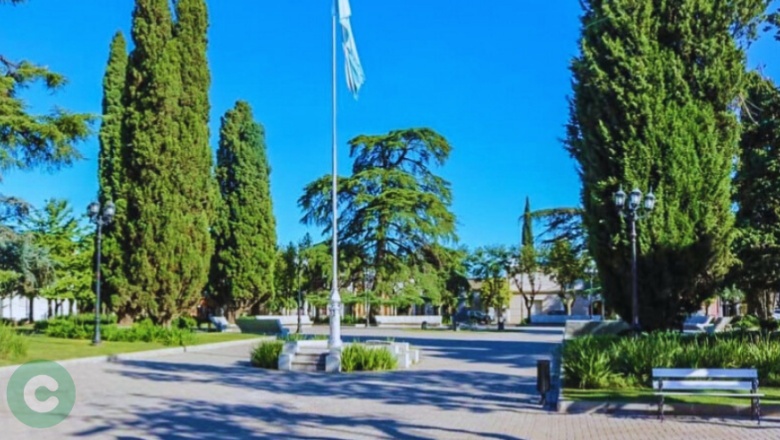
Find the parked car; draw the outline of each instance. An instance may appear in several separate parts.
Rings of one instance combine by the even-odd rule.
[[[493,321],[492,317],[488,314],[484,312],[476,310],[471,310],[467,312],[467,317],[469,321],[474,321],[480,324],[484,325],[489,324]]]

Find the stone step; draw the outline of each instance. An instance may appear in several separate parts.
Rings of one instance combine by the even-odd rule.
[[[296,354],[296,356],[324,356],[328,354],[328,353],[321,350],[313,351],[315,350],[299,350]]]
[[[325,370],[325,364],[298,364],[293,362],[291,370],[298,372],[317,372]]]
[[[293,359],[293,363],[325,363],[325,356],[317,354],[316,355],[296,354]]]

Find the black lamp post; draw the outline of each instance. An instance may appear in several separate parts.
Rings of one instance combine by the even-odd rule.
[[[96,261],[95,278],[96,292],[95,315],[95,331],[93,341],[93,345],[98,345],[101,343],[100,322],[101,292],[101,274],[100,270],[101,260],[101,251],[102,229],[103,225],[107,225],[112,221],[116,211],[114,203],[110,200],[102,208],[98,202],[92,202],[88,207],[88,214],[91,222],[95,223],[97,227],[97,239],[96,250],[97,254]]]
[[[299,335],[302,331],[302,316],[301,318],[303,305],[301,282],[301,263],[304,267],[308,267],[308,262],[306,259],[300,260],[297,255],[294,260],[296,268],[298,290],[297,325],[297,332]]]
[[[642,201],[642,192],[635,187],[628,196],[628,203],[626,203],[626,194],[621,187],[614,196],[614,202],[621,216],[628,219],[631,228],[630,235],[632,246],[632,321],[631,326],[634,333],[637,335],[641,328],[639,323],[638,306],[637,262],[636,237],[636,221],[641,219],[647,214],[653,210],[656,199],[651,189]],[[642,207],[644,212],[639,212]]]

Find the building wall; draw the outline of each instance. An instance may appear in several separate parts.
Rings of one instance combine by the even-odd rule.
[[[0,318],[4,318],[16,320],[26,319],[29,315],[30,302],[28,298],[21,296],[11,296],[0,299]],[[33,316],[35,320],[43,320],[48,318],[48,300],[41,298],[35,298],[33,302]],[[60,309],[60,315],[67,315],[69,311],[69,301],[66,299]],[[76,311],[76,306],[74,303],[74,314]],[[54,305],[52,305],[52,311],[55,311]]]
[[[551,312],[566,309],[557,294],[551,293],[539,293],[534,298],[534,305],[532,308],[532,314],[546,314]],[[510,301],[507,316],[507,323],[512,324],[519,324],[526,316],[527,312],[523,296],[519,294],[514,294]],[[572,314],[577,315],[587,315],[589,311],[589,300],[581,297],[577,297],[572,307]]]

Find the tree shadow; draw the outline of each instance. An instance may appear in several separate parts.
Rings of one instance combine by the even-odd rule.
[[[488,364],[494,366],[504,366],[516,368],[526,368],[535,366],[538,359],[547,359],[559,342],[520,341],[500,339],[481,339],[477,340],[459,339],[434,339],[413,335],[407,336],[392,337],[395,342],[405,342],[423,350],[422,356],[462,361],[470,363]],[[345,342],[362,341],[379,338],[368,336],[346,336],[342,338]],[[548,331],[543,334],[550,334]]]
[[[487,372],[446,370],[434,371],[402,371],[378,373],[333,374],[292,372],[258,369],[243,363],[238,365],[219,366],[191,363],[177,363],[137,360],[121,362],[126,368],[118,370],[118,374],[137,380],[174,383],[199,384],[214,384],[232,387],[245,391],[263,391],[278,395],[287,395],[292,398],[326,396],[377,401],[392,405],[426,405],[445,410],[465,410],[475,413],[486,413],[497,411],[540,410],[535,397],[535,379]]]
[[[165,409],[133,406],[120,408],[131,416],[121,420],[98,416],[92,419],[96,427],[71,434],[80,437],[103,437],[109,432],[130,430],[144,432],[144,438],[169,439],[173,440],[198,438],[207,440],[260,439],[306,439],[337,440],[359,436],[364,438],[424,440],[442,438],[480,438],[502,440],[523,440],[518,437],[501,434],[415,423],[407,423],[383,417],[373,416],[356,418],[352,416],[338,416],[296,411],[286,405],[246,405],[218,404],[201,400],[172,399],[165,401]],[[115,438],[124,440],[137,439],[132,436],[119,436]]]
[[[423,350],[422,363],[412,369],[389,372],[337,374],[290,372],[260,369],[249,366],[248,355],[234,354],[232,364],[224,353],[197,354],[220,357],[218,362],[173,362],[161,360],[128,360],[118,362],[122,366],[112,371],[122,376],[142,381],[185,383],[192,384],[216,384],[244,390],[254,390],[295,397],[329,396],[376,401],[392,405],[426,405],[445,410],[464,410],[474,413],[487,413],[497,411],[540,411],[535,376],[515,374],[515,369],[534,367],[536,359],[547,357],[556,344],[551,343],[444,339],[428,339],[416,337],[396,337],[395,341],[407,342]],[[425,367],[425,362],[435,358],[454,359],[459,363],[445,362]],[[370,337],[344,337],[345,341],[375,339]]]

